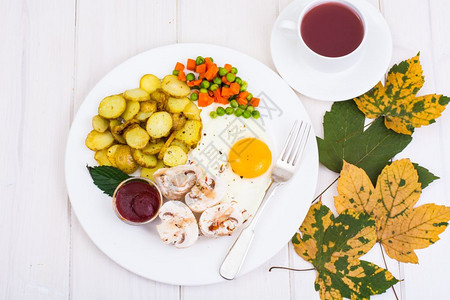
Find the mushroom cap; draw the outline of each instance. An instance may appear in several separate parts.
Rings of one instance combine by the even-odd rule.
[[[154,180],[164,197],[169,200],[182,200],[187,193],[191,190],[198,180],[198,179],[203,177],[203,172],[200,168],[195,165],[181,165],[176,167],[168,168],[162,168],[158,170],[153,174]]]
[[[243,215],[241,211],[236,205],[228,203],[222,203],[209,208],[204,211],[200,217],[199,222],[199,226],[201,231],[206,237],[215,238],[220,236],[231,235],[238,228],[243,224],[244,220]]]
[[[220,203],[225,195],[226,191],[226,185],[224,181],[221,177],[205,177],[205,180],[198,180],[198,181],[185,196],[185,202],[193,212],[203,212],[208,208]]]
[[[195,243],[198,239],[199,233],[198,225],[194,215],[188,207],[183,203],[179,201],[168,201],[162,206],[158,217],[161,219],[162,223],[156,226],[158,232],[162,241],[167,244],[174,244],[175,247],[180,248],[188,247]]]

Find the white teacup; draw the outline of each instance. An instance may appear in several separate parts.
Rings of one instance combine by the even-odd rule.
[[[329,73],[339,72],[350,68],[358,62],[366,48],[366,37],[368,32],[367,23],[364,16],[358,8],[356,7],[357,1],[339,0],[313,0],[292,17],[294,18],[289,20],[284,20],[280,23],[280,27],[290,33],[295,33],[298,40],[299,49],[306,60],[312,67],[321,71]],[[363,27],[363,37],[361,42],[357,48],[348,54],[337,57],[330,57],[319,54],[315,52],[310,48],[306,44],[302,37],[300,28],[304,17],[312,8],[325,3],[339,3],[346,6],[356,13],[361,19]]]

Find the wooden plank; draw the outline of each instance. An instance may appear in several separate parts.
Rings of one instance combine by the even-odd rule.
[[[157,46],[176,42],[176,0],[164,1],[96,1],[78,0],[77,19],[77,34],[76,47],[77,51],[75,85],[75,110],[80,105],[84,98],[97,81],[114,67],[128,58],[138,53]],[[72,221],[72,250],[71,299],[179,299],[179,287],[162,284],[145,279],[122,268],[112,261],[97,249],[85,233],[74,215]]]
[[[414,55],[419,51],[426,81],[424,87],[420,90],[419,95],[431,93],[441,93],[450,95],[448,70],[450,66],[449,54],[450,50],[450,40],[448,36],[448,30],[450,22],[446,13],[450,8],[450,3],[446,1],[409,1],[404,0],[400,1],[382,1],[383,11],[392,31],[394,43],[394,51],[393,62],[398,62]],[[413,141],[400,157],[409,157],[414,161],[429,169],[442,178],[425,189],[417,205],[432,202],[449,206],[450,190],[448,186],[450,166],[448,155],[450,148],[449,138],[450,122],[448,108],[435,124],[417,129],[413,136]],[[448,288],[446,276],[448,272],[447,267],[450,263],[448,252],[450,245],[450,233],[448,229],[441,236],[441,240],[428,248],[417,251],[420,265],[402,264],[404,274],[403,291],[405,299],[444,299],[448,293]]]
[[[0,83],[3,93],[0,114],[4,127],[0,134],[2,142],[2,154],[0,158],[0,192],[3,198],[0,213],[0,293],[1,299],[67,299],[69,294],[69,239],[68,204],[65,187],[63,166],[65,142],[70,123],[70,101],[72,93],[74,22],[74,1],[1,1],[0,8],[4,13],[0,21],[0,35],[3,45],[0,49]]]
[[[318,292],[315,291],[314,286],[316,275],[316,271],[309,271],[305,272],[291,272],[291,287],[292,299],[320,299]],[[323,136],[323,116],[331,107],[332,103],[319,101],[297,94],[311,117],[312,124],[317,136]],[[336,180],[339,174],[330,171],[320,164],[319,171],[319,178],[316,189],[316,195],[321,194],[330,184]],[[296,254],[292,244],[289,244],[290,267],[297,269],[307,269],[313,266],[305,261]],[[361,259],[373,262],[384,268],[384,262],[378,245],[375,245],[373,249]],[[326,205],[335,213],[333,197],[337,195],[336,182],[322,195],[322,202]],[[388,259],[387,262],[388,269],[398,278],[400,277],[400,270],[397,262]],[[380,296],[379,299],[392,299],[394,296],[393,290],[390,290]],[[290,2],[289,0],[279,0],[279,10],[282,11]],[[374,7],[379,8],[378,0],[368,0]]]
[[[205,42],[224,46],[238,50],[254,57],[273,68],[273,64],[270,55],[270,32],[277,15],[278,4],[276,0],[258,0],[244,1],[232,0],[227,2],[194,0],[194,1],[179,1],[178,38],[179,42]],[[285,272],[275,272],[271,273],[267,272],[268,267],[275,265],[288,265],[287,246],[280,253],[257,270],[233,281],[206,287],[182,287],[182,298],[187,300],[192,299],[289,299],[289,274]],[[199,15],[200,11],[202,18],[194,17]]]

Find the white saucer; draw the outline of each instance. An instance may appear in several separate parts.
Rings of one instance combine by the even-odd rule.
[[[318,100],[329,101],[341,101],[350,99],[365,93],[378,83],[386,72],[390,64],[392,52],[392,39],[389,27],[379,11],[369,3],[365,1],[351,1],[366,17],[367,27],[371,30],[367,31],[367,46],[361,58],[350,68],[340,72],[328,73],[315,69],[308,63],[302,54],[297,36],[289,33],[280,27],[280,23],[284,20],[295,20],[295,15],[312,0],[297,0],[288,5],[279,16],[273,28],[271,36],[271,52],[273,61],[278,72],[292,88],[304,95]]]

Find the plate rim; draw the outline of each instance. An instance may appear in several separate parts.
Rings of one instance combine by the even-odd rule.
[[[68,148],[71,141],[73,126],[79,116],[79,112],[94,92],[110,73],[112,73],[130,61],[144,55],[148,52],[174,47],[199,47],[200,50],[204,47],[212,47],[222,51],[232,52],[233,53],[255,61],[258,65],[277,76],[281,80],[297,99],[304,112],[309,123],[311,119],[306,109],[303,105],[298,97],[292,89],[283,79],[278,73],[257,59],[249,55],[234,49],[214,44],[200,43],[175,43],[148,49],[126,59],[106,72],[95,84],[86,95],[78,107],[74,115],[70,128],[65,147],[64,160],[64,176],[66,188],[71,205],[75,215],[82,229],[97,248],[107,257],[115,263],[127,270],[144,278],[158,282],[174,285],[193,286],[199,286],[225,282],[225,279],[199,283],[189,283],[174,280],[172,281],[161,280],[157,278],[152,278],[117,261],[95,240],[89,231],[80,219],[78,209],[73,204],[70,191],[68,175],[68,168],[69,162],[68,153]],[[313,127],[311,127],[312,137],[316,152],[315,157],[317,157],[315,164],[313,175],[314,187],[312,190],[313,197],[317,183],[319,164],[317,150],[317,144]],[[268,260],[264,260],[252,268],[239,273],[237,277],[240,277],[256,269]],[[268,259],[274,256],[286,246],[290,239],[276,251],[270,255]],[[304,218],[302,218],[297,222],[299,227]]]

